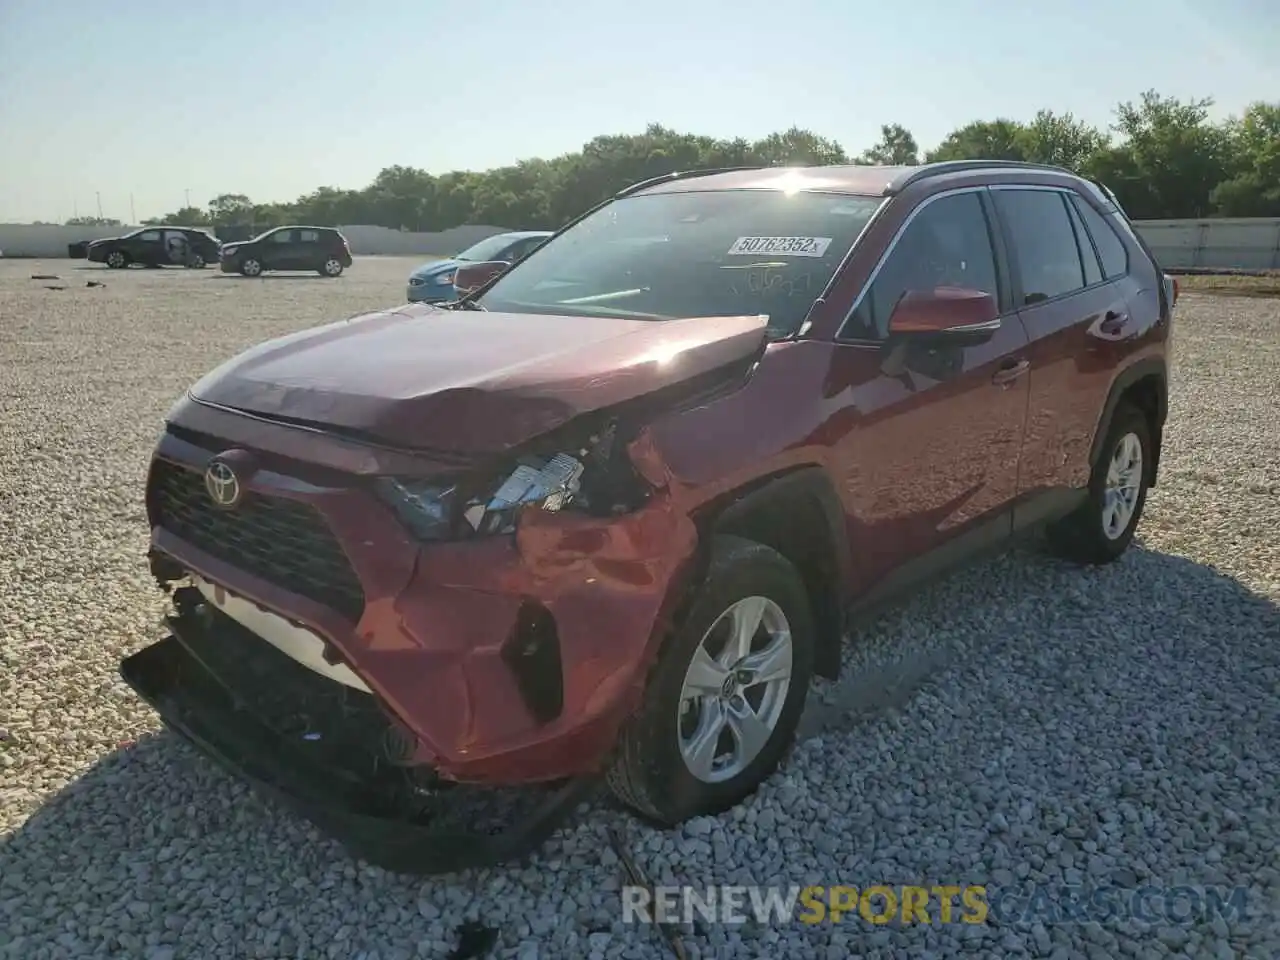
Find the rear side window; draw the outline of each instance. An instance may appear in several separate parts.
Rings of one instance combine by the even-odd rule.
[[[1115,279],[1128,273],[1129,268],[1128,251],[1125,245],[1113,228],[1101,214],[1089,203],[1078,197],[1073,197],[1072,202],[1093,240],[1102,264],[1104,274],[1108,280]]]
[[[309,230],[302,230],[300,233],[301,242],[306,243],[315,243],[319,242],[320,236],[319,231]]]
[[[1013,252],[1021,275],[1024,304],[1032,304],[1056,298],[1085,288],[1084,270],[1064,195],[1059,191],[1015,189],[993,190],[998,213],[1005,225]]]
[[[978,192],[967,192],[939,198],[920,208],[892,248],[842,336],[849,338],[878,338],[887,332],[890,313],[906,293],[932,291],[938,287],[955,286],[986,292],[999,299],[995,258],[987,219]]]
[[[1069,201],[1067,205],[1077,238],[1077,242],[1084,269],[1086,285],[1090,286],[1103,282],[1104,278],[1099,259],[1090,236],[1073,204]]]
[[[143,241],[152,242],[159,241],[161,237],[161,231],[147,231],[137,235],[138,239]]]

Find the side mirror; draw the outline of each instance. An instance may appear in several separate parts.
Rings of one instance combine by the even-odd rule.
[[[999,308],[995,297],[989,293],[973,289],[956,287],[941,287],[926,291],[908,291],[896,304],[889,319],[889,336],[966,346],[988,342],[1000,328]]]
[[[482,262],[464,264],[456,269],[453,283],[455,291],[458,296],[464,296],[483,286],[509,268],[510,264],[504,261],[486,261]]]

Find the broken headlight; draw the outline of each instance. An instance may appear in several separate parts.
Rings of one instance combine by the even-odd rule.
[[[420,539],[434,541],[514,532],[517,515],[524,507],[556,512],[568,506],[579,493],[585,466],[581,458],[561,453],[549,458],[525,458],[502,480],[485,486],[477,493],[476,486],[460,483],[444,486],[436,482],[385,478],[377,482],[378,493],[395,511],[402,522]]]

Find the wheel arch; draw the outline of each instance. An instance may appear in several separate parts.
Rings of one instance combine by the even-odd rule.
[[[1155,488],[1162,446],[1163,429],[1168,414],[1168,374],[1166,360],[1161,357],[1147,357],[1123,369],[1112,382],[1091,446],[1089,463],[1091,469],[1095,467],[1103,453],[1102,447],[1116,410],[1122,402],[1130,402],[1146,415],[1151,433],[1153,455],[1148,478],[1148,485]]]
[[[831,680],[838,678],[845,627],[845,613],[851,561],[844,509],[824,469],[816,466],[802,466],[762,478],[709,506],[699,519],[704,535],[732,535],[762,543],[778,551],[797,567],[804,582],[812,610],[817,640],[814,665],[815,674]]]

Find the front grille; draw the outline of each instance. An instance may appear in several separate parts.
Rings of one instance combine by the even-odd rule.
[[[362,588],[344,552],[320,514],[310,506],[288,499],[249,494],[234,510],[217,509],[209,499],[201,474],[158,460],[153,467],[151,493],[155,523],[208,554],[247,573],[334,610],[354,623],[362,616],[365,602]]]

